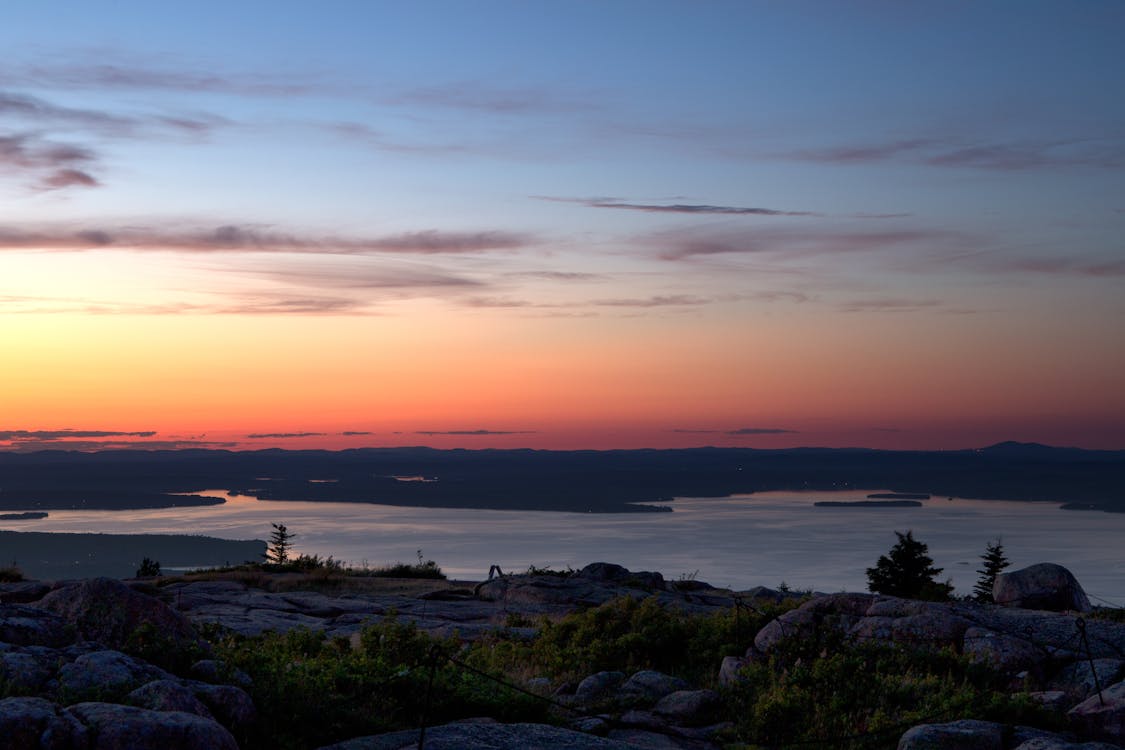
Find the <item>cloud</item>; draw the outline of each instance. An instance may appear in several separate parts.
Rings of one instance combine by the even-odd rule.
[[[257,433],[247,434],[245,437],[249,439],[279,439],[292,438],[321,437],[326,436],[326,433],[318,432],[293,432],[291,433]]]
[[[929,310],[942,305],[942,301],[935,299],[928,299],[883,297],[879,298],[858,299],[842,303],[838,308],[842,312],[852,313],[859,312],[910,312],[922,310]]]
[[[767,428],[741,428],[726,432],[725,434],[735,436],[773,435],[774,434],[796,434],[797,431],[785,429]]]
[[[809,230],[773,229],[717,232],[695,229],[670,231],[640,239],[644,244],[659,247],[658,257],[664,260],[677,261],[709,256],[726,255],[768,255],[774,258],[789,259],[859,253],[909,246],[922,246],[945,249],[956,248],[960,250],[969,245],[971,238],[950,230],[936,230],[924,228],[863,231],[826,229]]]
[[[255,75],[221,75],[183,70],[161,69],[151,64],[101,63],[84,62],[80,64],[36,65],[17,69],[9,68],[0,75],[0,85],[32,85],[66,89],[139,89],[194,92],[211,92],[243,95],[288,96],[316,93],[323,90],[312,82],[298,83],[288,79]]]
[[[644,298],[627,298],[594,300],[591,304],[606,307],[630,307],[643,308],[696,306],[710,304],[712,299],[690,295],[682,294],[680,295],[663,295]]]
[[[48,450],[60,451],[59,450],[87,452],[114,450],[150,450],[217,449],[232,449],[240,447],[238,443],[226,441],[208,441],[187,439],[183,440],[142,440],[75,440],[57,441],[47,440],[41,441],[33,440],[14,442],[1,450],[23,453]]]
[[[172,251],[190,253],[270,252],[347,254],[362,255],[379,253],[424,255],[481,253],[499,250],[510,251],[526,247],[536,241],[529,235],[499,230],[467,232],[429,230],[366,238],[300,234],[252,224],[224,224],[213,227],[180,229],[127,226],[70,228],[54,225],[39,229],[0,226],[0,249],[11,248],[74,251],[108,248],[141,251]],[[0,142],[0,159],[3,159],[3,142]]]
[[[672,429],[670,432],[682,434],[717,434],[723,432],[720,430],[686,429],[681,429]]]
[[[859,164],[901,159],[932,166],[966,168],[1000,171],[1012,171],[1058,167],[1118,168],[1125,165],[1125,146],[1120,138],[1094,139],[1070,139],[1053,141],[997,142],[965,142],[961,139],[947,138],[916,138],[879,143],[797,151],[786,154],[787,158],[824,163]]]
[[[38,178],[37,186],[41,189],[58,189],[72,186],[95,187],[100,183],[86,170],[97,161],[95,155],[90,149],[72,144],[55,141],[37,132],[27,132],[11,135],[0,135],[0,173],[8,173]]]
[[[476,111],[506,115],[539,114],[561,114],[588,111],[596,108],[591,102],[581,97],[567,98],[559,95],[557,91],[540,88],[501,88],[475,81],[462,81],[443,85],[416,88],[399,94],[386,101],[391,104],[419,105],[451,109]]]
[[[582,272],[568,272],[543,270],[544,271],[531,271],[511,272],[505,275],[512,276],[534,278],[561,282],[592,281],[602,280],[606,278],[604,275],[594,273]]]
[[[1009,272],[1021,272],[1058,275],[1098,276],[1118,276],[1125,275],[1125,260],[1079,259],[1071,256],[1058,257],[1013,258],[992,263],[993,270]]]
[[[156,435],[156,431],[136,431],[132,432],[101,430],[85,430],[64,429],[60,430],[6,430],[0,431],[0,441],[56,441],[72,439],[119,437],[151,437]]]
[[[481,436],[502,435],[535,434],[535,431],[502,431],[482,429],[476,430],[429,431],[417,431],[413,434],[432,436],[438,436],[442,435],[451,436]]]
[[[99,181],[86,172],[75,169],[63,169],[55,172],[44,178],[40,183],[43,188],[52,190],[74,186],[89,187],[100,187]]]
[[[361,436],[372,435],[376,433],[369,431],[358,431],[350,430],[339,433],[344,436]]]
[[[630,210],[653,213],[704,214],[774,216],[820,216],[814,212],[780,210],[757,207],[741,207],[700,204],[647,204],[623,202],[616,199],[598,198],[565,198],[541,196],[533,196],[537,199],[558,202],[575,203],[594,208]]]

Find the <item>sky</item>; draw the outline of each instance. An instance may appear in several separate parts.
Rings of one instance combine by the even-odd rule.
[[[0,56],[0,449],[143,447],[326,448],[403,445],[476,448],[846,447],[960,450],[1008,440],[1125,449],[1125,6],[1119,2],[626,2],[285,2],[37,2],[6,5]]]

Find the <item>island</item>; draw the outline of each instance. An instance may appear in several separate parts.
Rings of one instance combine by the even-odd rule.
[[[819,501],[812,504],[817,507],[849,507],[872,508],[894,508],[921,507],[922,503],[915,500],[865,500],[861,501]]]
[[[890,492],[888,493],[878,493],[868,494],[866,498],[873,499],[902,500],[928,500],[931,496],[925,493]]]
[[[32,511],[28,512],[24,512],[0,514],[0,521],[27,520],[36,520],[46,518],[48,517],[48,513],[39,511]]]

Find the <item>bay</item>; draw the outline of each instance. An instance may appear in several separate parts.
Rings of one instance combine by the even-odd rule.
[[[493,563],[510,572],[521,572],[529,567],[578,568],[595,561],[614,562],[635,570],[657,570],[670,579],[692,578],[739,590],[758,585],[822,591],[866,590],[865,571],[897,541],[894,532],[911,529],[962,595],[970,592],[987,542],[1000,536],[1014,569],[1039,562],[1058,562],[1073,571],[1096,604],[1125,605],[1125,514],[1060,510],[1057,503],[933,498],[914,508],[814,507],[814,501],[859,501],[875,489],[834,492],[768,492],[722,498],[679,498],[669,504],[673,513],[589,514],[406,507],[356,503],[265,501],[215,490],[199,493],[226,498],[223,505],[120,511],[52,511],[46,520],[0,522],[0,528],[19,531],[198,534],[229,539],[268,538],[272,523],[284,523],[295,535],[295,552],[329,556],[353,566],[416,562],[418,553],[436,561],[451,578],[483,579]],[[148,555],[159,560],[159,549]]]

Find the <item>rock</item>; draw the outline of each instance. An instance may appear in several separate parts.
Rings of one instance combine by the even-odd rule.
[[[601,704],[614,698],[618,689],[626,679],[624,673],[617,671],[604,671],[588,676],[580,682],[575,691],[575,699],[580,705],[591,706]]]
[[[119,581],[107,578],[94,578],[80,581],[55,590],[44,596],[36,606],[54,613],[75,626],[84,637],[114,649],[124,648],[143,625],[148,625],[154,636],[168,641],[175,646],[197,645],[199,641],[193,627],[187,619],[159,600],[133,590]]]
[[[203,703],[217,721],[237,736],[241,736],[248,731],[258,718],[257,711],[252,699],[247,692],[238,687],[230,685],[215,685],[199,682],[189,682],[187,686],[191,689],[197,699]]]
[[[651,711],[633,709],[625,712],[619,716],[616,723],[621,726],[633,728],[638,728],[658,730],[663,730],[668,724],[668,722]]]
[[[200,702],[189,688],[175,680],[155,680],[134,690],[125,697],[125,701],[130,705],[157,711],[180,711],[211,719],[215,718],[211,712]]]
[[[36,601],[49,592],[52,588],[49,584],[39,581],[0,582],[0,602],[7,603],[28,603]]]
[[[904,734],[899,741],[897,750],[1003,750],[1003,726],[995,723],[975,720],[962,720],[941,724],[925,724],[913,727]]]
[[[767,602],[780,603],[787,597],[787,593],[763,586],[756,586],[752,588],[744,591],[738,592],[742,598],[747,598],[761,602]]]
[[[1014,674],[1037,665],[1044,658],[1044,654],[1028,641],[982,628],[972,627],[965,632],[963,652],[978,662],[986,663],[999,670],[1010,674]]]
[[[10,647],[6,650],[0,651],[0,683],[8,692],[16,694],[35,694],[43,691],[54,676],[60,659],[59,650],[35,646],[29,647]]]
[[[17,697],[0,700],[0,742],[6,750],[84,750],[87,746],[87,730],[82,724],[59,706],[45,699],[30,697]]]
[[[173,711],[156,711],[130,706],[86,701],[72,706],[66,710],[88,728],[90,740],[90,750],[195,750],[202,748],[210,750],[238,750],[238,745],[230,732],[214,721],[188,713]]]
[[[623,700],[640,704],[651,705],[665,696],[676,691],[685,690],[690,687],[688,683],[681,679],[651,670],[645,670],[634,673],[622,684],[619,691],[619,696]]]
[[[653,708],[655,713],[678,725],[696,727],[711,724],[719,720],[722,712],[722,700],[717,692],[710,690],[682,690],[670,694],[659,700]]]
[[[1051,563],[1041,563],[1018,570],[999,574],[996,578],[993,589],[993,600],[1001,606],[1056,611],[1072,611],[1087,612],[1091,610],[1091,605],[1083,589],[1071,572],[1062,566]]]
[[[70,663],[62,666],[58,671],[59,691],[68,701],[96,698],[118,698],[151,681],[170,679],[171,675],[152,665],[116,651],[107,650],[83,654]]]
[[[74,634],[63,619],[42,609],[22,604],[0,604],[0,642],[16,645],[34,645],[57,647],[69,644],[74,641]]]
[[[750,664],[752,660],[745,658],[732,656],[728,656],[723,659],[720,667],[718,679],[719,685],[723,687],[731,687],[737,685],[742,681],[741,670]]]
[[[1076,732],[1082,736],[1125,745],[1125,682],[1119,682],[1102,690],[1101,696],[1094,694],[1070,710],[1067,715]]]
[[[627,743],[627,747],[635,749],[642,748],[648,750],[710,750],[717,747],[711,743],[682,737],[672,734],[637,728],[612,729],[607,736],[612,740]]]
[[[1057,737],[1041,737],[1028,740],[1019,744],[1013,750],[1120,750],[1120,746],[1097,742],[1074,743]]]
[[[1051,682],[1052,688],[1065,691],[1081,700],[1093,694],[1099,685],[1103,688],[1115,684],[1125,671],[1125,661],[1108,658],[1094,659],[1092,668],[1089,660],[1083,659],[1065,667]]]
[[[609,724],[605,719],[594,716],[586,716],[575,719],[569,724],[569,728],[580,732],[603,736],[609,731]]]
[[[1027,693],[1027,696],[1049,710],[1060,711],[1064,711],[1069,707],[1071,702],[1067,692],[1059,690],[1052,690],[1050,691],[1038,691]]]
[[[425,750],[527,750],[532,747],[538,750],[638,750],[636,745],[548,725],[524,723],[510,724],[457,722],[426,729]],[[418,746],[419,730],[407,730],[387,734],[356,738],[324,747],[319,750],[412,750]]]

